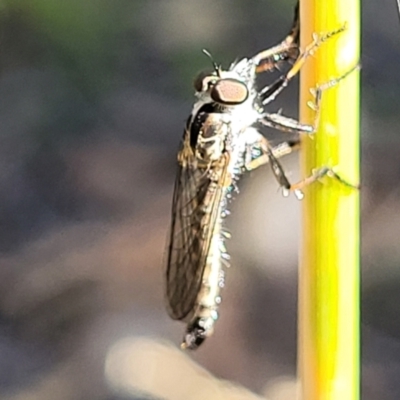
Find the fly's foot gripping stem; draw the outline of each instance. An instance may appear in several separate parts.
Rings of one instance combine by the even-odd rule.
[[[310,88],[310,92],[313,97],[313,100],[307,102],[307,106],[311,108],[315,112],[314,121],[312,125],[314,133],[318,129],[321,106],[322,96],[323,92],[338,85],[340,82],[346,78],[352,73],[361,69],[361,64],[357,64],[342,75],[336,78],[334,78],[328,81],[318,85],[314,88]]]
[[[294,193],[298,199],[302,199],[304,197],[302,189],[311,184],[321,179],[326,176],[334,179],[347,188],[359,190],[361,186],[358,184],[356,185],[349,182],[343,178],[336,172],[332,168],[328,167],[320,167],[322,168],[315,169],[310,176],[294,184],[289,184],[289,186],[283,187],[283,195],[288,196],[290,192],[294,192]],[[302,195],[299,198],[299,193]]]

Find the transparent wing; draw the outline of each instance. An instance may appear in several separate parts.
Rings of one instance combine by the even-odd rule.
[[[189,316],[194,309],[196,301],[200,288],[212,236],[221,205],[228,162],[228,155],[224,154],[220,160],[204,168],[195,167],[189,157],[180,165],[177,175],[173,198],[171,228],[167,252],[166,281],[166,292],[169,314],[174,319],[184,319]]]

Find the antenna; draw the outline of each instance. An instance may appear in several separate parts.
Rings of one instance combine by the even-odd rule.
[[[216,72],[217,72],[218,76],[220,75],[220,68],[213,58],[211,54],[208,50],[204,49],[202,49],[202,51],[211,61]]]
[[[397,0],[397,4],[399,13],[400,15],[400,0]]]

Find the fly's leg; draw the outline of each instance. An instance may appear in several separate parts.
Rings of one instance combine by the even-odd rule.
[[[283,115],[279,112],[280,113],[264,113],[263,118],[258,121],[263,125],[283,132],[291,133],[312,134],[316,131],[315,130],[314,125],[306,124],[302,123],[297,120]],[[317,108],[313,102],[312,109],[317,111]]]
[[[262,153],[245,165],[246,170],[251,170],[257,168],[262,165],[269,163],[275,178],[283,189],[284,196],[288,194],[292,186],[289,181],[282,166],[278,160],[278,158],[291,153],[299,148],[300,144],[299,139],[291,141],[284,142],[275,147],[271,147],[267,140],[263,137],[261,137],[260,141],[254,145]],[[293,191],[298,199],[303,199],[303,194],[300,189],[294,189]]]
[[[300,139],[298,136],[298,138],[288,141],[283,142],[271,148],[273,156],[276,158],[281,158],[281,157],[289,154],[300,149]]]
[[[289,153],[294,149],[298,148],[300,144],[299,140],[292,142],[285,142],[276,147],[272,147],[264,137],[252,146],[261,153],[245,165],[245,168],[250,170],[267,163],[270,163],[273,174],[282,188],[284,196],[288,196],[290,192],[294,192],[297,198],[303,198],[302,188],[316,181],[325,176],[330,176],[346,186],[353,188],[358,188],[358,186],[353,185],[342,178],[330,167],[323,167],[316,170],[310,176],[295,184],[290,183],[281,165],[278,160],[279,157]],[[304,124],[294,119],[284,116],[279,113],[265,113],[259,121],[263,125],[277,129],[286,132],[306,133],[311,134],[315,132],[319,122],[320,107],[323,91],[333,87],[355,70],[360,67],[357,65],[338,78],[329,81],[319,86],[311,91],[316,101],[307,103],[315,112],[314,122],[312,125]],[[323,35],[314,34],[312,43],[306,47],[305,51],[301,53],[290,70],[271,85],[263,89],[260,93],[262,100],[262,104],[265,105],[274,100],[279,93],[285,88],[293,77],[298,74],[308,57],[313,54],[321,44],[337,34],[345,30],[344,26],[336,30]]]
[[[296,192],[318,180],[326,176],[336,179],[337,181],[346,186],[353,189],[359,189],[360,185],[354,185],[345,180],[330,167],[324,166],[314,170],[310,176],[295,184],[292,184],[289,190]],[[360,65],[357,64],[343,75],[322,84],[311,90],[311,92],[315,99],[314,102],[308,102],[307,105],[315,111],[314,124],[314,132],[318,128],[321,102],[323,90],[324,91],[335,86],[354,71],[360,69]]]
[[[296,61],[287,73],[278,78],[275,82],[263,89],[260,93],[263,105],[266,105],[272,101],[286,88],[289,83],[299,72],[308,57],[314,54],[317,49],[320,45],[334,36],[344,31],[346,27],[342,25],[342,27],[336,30],[329,32],[325,34],[313,34],[313,40],[305,49],[299,56]]]
[[[257,155],[245,164],[245,169],[249,171],[253,170],[261,166],[270,162],[270,158],[266,152],[264,151],[262,146],[258,143],[252,146],[254,147],[250,151],[252,154],[257,153]],[[283,142],[278,145],[271,148],[272,155],[276,159],[289,154],[296,151],[300,148],[300,142],[299,138],[292,140]],[[265,137],[262,139],[266,141]]]
[[[283,168],[278,159],[283,156],[289,154],[300,147],[300,139],[284,142],[275,147],[271,147],[267,140],[263,136],[255,146],[260,150],[261,154],[257,157],[246,164],[245,167],[248,171],[256,168],[269,162],[274,176],[283,190],[283,194],[286,198],[292,191],[298,199],[302,199],[304,195],[302,191],[303,188],[326,176],[328,176],[335,179],[342,184],[350,188],[359,189],[359,185],[354,185],[345,180],[330,167],[324,167],[317,169],[308,177],[294,184],[291,184],[285,173]]]
[[[315,169],[312,174],[308,177],[294,184],[291,184],[289,188],[284,188],[284,195],[287,196],[292,190],[295,194],[299,191],[305,187],[326,176],[333,178],[343,185],[349,188],[354,189],[358,189],[361,187],[358,185],[354,185],[350,183],[344,179],[331,168],[329,167],[320,167],[322,168]]]
[[[337,85],[338,84],[353,72],[357,70],[360,70],[361,66],[357,64],[348,71],[339,77],[335,78],[316,86],[315,88],[311,88],[310,91],[313,97],[314,97],[314,101],[310,101],[306,104],[315,112],[314,121],[312,126],[313,130],[313,133],[318,129],[322,97],[323,92]],[[269,114],[274,116],[275,114]]]
[[[290,118],[285,116],[280,113],[265,113],[259,122],[263,125],[285,132],[293,132],[305,134],[314,134],[319,125],[320,110],[323,92],[337,85],[344,79],[354,71],[360,69],[360,65],[357,64],[340,77],[332,79],[324,83],[319,85],[315,88],[310,89],[311,93],[314,97],[314,101],[310,101],[306,104],[315,112],[313,124],[304,124],[295,119]]]
[[[263,149],[269,160],[270,165],[275,178],[278,182],[283,191],[283,194],[286,198],[291,191],[293,191],[295,195],[299,200],[304,197],[303,193],[300,188],[293,188],[286,175],[284,170],[282,166],[278,160],[274,155],[273,150],[266,141],[263,144]]]
[[[299,37],[300,33],[299,12],[299,3],[297,2],[295,9],[291,31],[282,42],[275,46],[259,53],[252,58],[252,62],[256,65],[256,73],[261,73],[266,71],[270,71],[278,67],[280,63],[289,59],[295,59],[298,57],[299,49]]]

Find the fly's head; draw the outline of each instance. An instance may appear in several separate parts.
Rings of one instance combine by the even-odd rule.
[[[260,117],[258,110],[254,106],[257,96],[254,86],[254,80],[255,68],[251,60],[244,59],[232,65],[228,70],[224,70],[214,62],[209,54],[205,52],[211,58],[214,69],[210,72],[203,72],[198,75],[194,82],[196,93],[197,101],[194,105],[187,127],[187,132],[190,137],[190,146],[197,159],[205,163],[219,160],[225,151],[232,151],[232,142],[246,129],[254,124]]]
[[[226,71],[222,70],[220,66],[218,66],[207,51],[203,49],[203,51],[212,61],[214,69],[212,72],[202,72],[195,78],[194,85],[196,91],[196,95],[201,99],[207,101],[207,99],[222,106],[235,106],[243,103],[249,98],[249,90],[246,81],[246,77],[242,76],[233,69]]]
[[[214,73],[210,74],[204,73],[205,72],[199,74],[194,83],[195,89],[198,96],[205,98],[209,96],[210,100],[222,106],[235,106],[243,103],[249,98],[249,91],[246,83],[237,78],[231,77],[224,77],[224,71],[219,71],[219,75]]]

